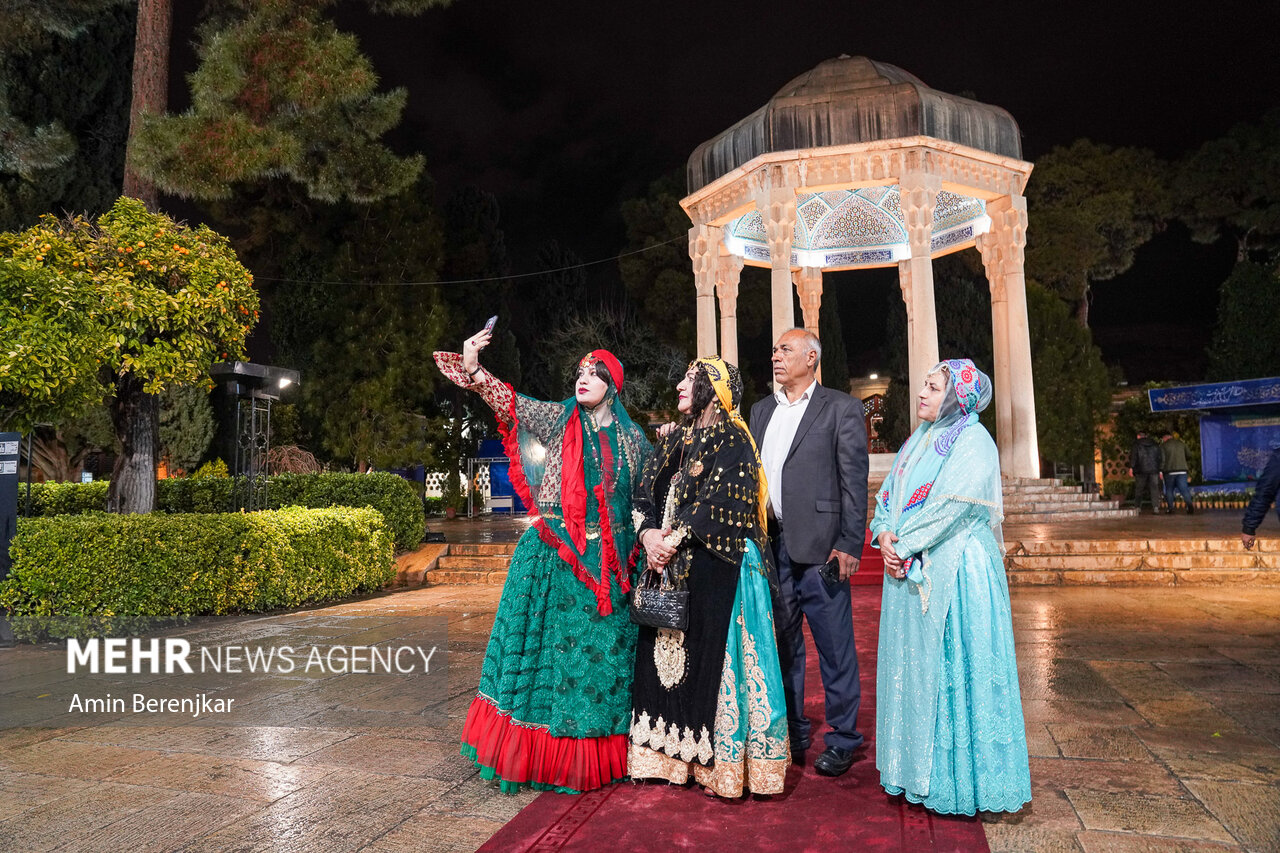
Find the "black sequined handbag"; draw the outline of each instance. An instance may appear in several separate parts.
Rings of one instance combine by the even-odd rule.
[[[688,625],[688,590],[676,590],[668,582],[665,574],[648,568],[639,577],[631,596],[629,609],[631,621],[641,626],[685,631]]]

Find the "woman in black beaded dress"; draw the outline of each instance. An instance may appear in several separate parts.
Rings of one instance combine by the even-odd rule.
[[[667,435],[644,469],[634,494],[634,514],[648,570],[666,572],[669,580],[690,593],[688,630],[641,628],[637,646],[628,770],[632,778],[684,783],[691,778],[721,797],[780,793],[790,759],[785,710],[772,615],[763,519],[767,491],[753,440],[738,410],[742,382],[736,368],[715,357],[695,360],[677,389],[684,424]]]

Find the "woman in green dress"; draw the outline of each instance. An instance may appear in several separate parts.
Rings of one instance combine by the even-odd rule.
[[[436,363],[449,380],[478,392],[495,413],[511,467],[511,481],[533,521],[515,549],[482,668],[479,690],[464,723],[461,752],[480,767],[482,778],[499,780],[503,792],[514,793],[524,786],[575,794],[625,778],[636,629],[629,619],[627,606],[631,569],[637,553],[631,519],[632,484],[651,452],[650,443],[622,406],[623,368],[611,353],[598,349],[580,360],[573,396],[562,402],[539,401],[518,394],[479,365],[479,352],[490,343],[491,332],[483,331],[466,340],[462,354],[435,352]]]

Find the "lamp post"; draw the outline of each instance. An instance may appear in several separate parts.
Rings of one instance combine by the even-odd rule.
[[[296,387],[300,382],[300,373],[295,370],[247,362],[235,361],[215,364],[210,371],[212,377],[223,386],[229,400],[234,399],[234,412],[229,435],[229,455],[233,461],[232,474],[236,479],[232,499],[232,508],[253,511],[268,508],[268,489],[271,406],[287,388]]]

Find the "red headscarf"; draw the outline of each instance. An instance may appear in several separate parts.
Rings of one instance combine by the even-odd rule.
[[[583,554],[586,549],[586,533],[585,528],[587,495],[586,491],[581,422],[579,408],[576,404],[566,424],[562,449],[561,500],[564,524],[578,553]],[[619,392],[623,385],[624,375],[621,363],[614,355],[606,350],[598,349],[585,356],[579,363],[579,368],[601,362],[606,366],[616,388]]]

